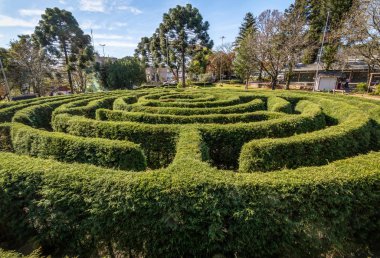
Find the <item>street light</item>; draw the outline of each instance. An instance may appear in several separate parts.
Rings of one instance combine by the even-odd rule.
[[[106,44],[99,44],[103,49],[103,56],[105,59],[105,48]]]
[[[223,48],[225,36],[223,36],[221,37],[222,41],[222,46],[220,56],[220,83],[222,80],[222,57],[223,53],[221,52],[223,52]]]

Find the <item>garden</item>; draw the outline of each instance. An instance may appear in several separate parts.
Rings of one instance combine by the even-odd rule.
[[[380,102],[344,96],[293,91],[245,91],[237,89],[209,88],[157,88],[49,97],[0,103],[0,242],[3,249],[18,250],[24,248],[39,249],[42,255],[92,257],[102,256],[117,257],[213,257],[290,257],[371,255],[379,249],[380,215]]]

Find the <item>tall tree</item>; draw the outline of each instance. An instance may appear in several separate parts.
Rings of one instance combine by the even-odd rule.
[[[206,73],[206,70],[209,63],[209,59],[212,53],[212,52],[209,48],[205,47],[204,48],[196,53],[190,63],[189,69],[188,69],[190,73],[195,74],[193,75],[198,75]]]
[[[84,49],[92,48],[91,43],[91,37],[85,34],[80,28],[78,23],[71,12],[57,8],[47,8],[34,32],[34,37],[41,47],[45,47],[48,51],[59,59],[63,59],[68,78],[68,81],[73,94],[74,90],[72,78],[72,72],[75,68],[73,63],[81,58],[81,53],[88,52]]]
[[[353,0],[296,0],[295,5],[302,10],[307,22],[309,28],[307,36],[310,47],[305,53],[304,60],[305,63],[312,63],[317,59],[318,49],[314,47],[316,43],[320,43],[322,39],[328,13],[329,13],[330,20],[328,28],[328,34],[334,34],[345,17],[349,12],[352,6]],[[334,37],[327,37],[325,40],[324,60],[328,62],[333,62],[337,51],[339,47],[339,41]],[[331,67],[331,64],[327,65]]]
[[[368,66],[368,75],[370,74],[375,66],[380,66],[380,0],[369,0],[364,2],[359,0],[355,0],[350,13],[346,16],[341,28],[339,35],[344,46],[342,53],[343,53],[343,63],[347,62],[347,56],[357,56],[364,59]]]
[[[254,16],[251,12],[248,12],[245,16],[243,22],[240,27],[238,36],[237,36],[234,44],[235,46],[239,46],[240,42],[248,35],[253,35],[257,30],[256,20]]]
[[[254,47],[255,41],[255,37],[251,31],[241,40],[239,45],[236,50],[236,57],[233,63],[234,69],[237,74],[241,79],[245,80],[245,88],[247,91],[248,87],[249,80],[253,73],[257,68],[254,64],[257,64],[256,50]]]
[[[280,26],[280,40],[283,41],[282,46],[283,46],[282,50],[286,56],[286,89],[289,89],[290,84],[290,80],[293,74],[293,70],[296,64],[302,60],[302,55],[304,50],[308,45],[306,36],[307,32],[306,21],[301,10],[292,4],[284,13],[284,17]]]
[[[233,71],[233,62],[235,58],[235,50],[233,46],[233,44],[229,43],[218,47],[215,52],[210,55],[209,60],[208,71],[212,72],[212,73],[215,77],[219,78],[219,73],[222,73],[222,76],[227,76],[229,79],[232,75]],[[244,76],[243,79],[245,78]]]
[[[182,75],[182,84],[184,88],[186,84],[186,65],[189,58],[194,56],[196,52],[201,51],[203,47],[212,48],[213,43],[210,38],[207,32],[209,28],[209,22],[203,22],[203,19],[198,9],[193,7],[190,3],[185,6],[177,6],[174,8],[169,9],[169,12],[164,14],[162,23],[159,26],[161,42],[161,46],[163,49],[167,48],[171,49],[170,54],[174,54],[181,65]],[[166,61],[169,63],[170,59]]]
[[[284,68],[287,63],[288,55],[284,50],[286,43],[281,32],[281,25],[283,22],[284,17],[282,13],[276,10],[266,10],[259,15],[258,20],[258,31],[254,38],[253,48],[255,52],[256,63],[258,63],[265,72],[270,76],[271,80],[271,87],[273,91],[277,84],[277,79],[280,71]]]
[[[18,40],[12,41],[10,42],[9,57],[11,62],[16,70],[19,71],[18,78],[24,78],[23,83],[32,84],[33,92],[42,95],[44,94],[43,81],[52,74],[53,66],[54,62],[46,53],[45,49],[41,49],[38,45],[34,43],[29,35],[20,35]]]

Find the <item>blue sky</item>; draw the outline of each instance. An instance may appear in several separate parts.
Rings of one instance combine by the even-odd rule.
[[[105,51],[108,56],[122,57],[132,55],[136,45],[142,36],[151,36],[162,20],[162,15],[172,7],[189,3],[198,8],[205,20],[209,21],[210,25],[209,33],[216,46],[221,44],[221,36],[226,36],[225,42],[232,42],[236,36],[240,25],[246,12],[252,12],[256,15],[267,9],[277,9],[283,11],[294,1],[290,0],[189,0],[117,0],[0,0],[0,47],[9,47],[9,40],[16,39],[18,34],[28,34],[32,33],[44,9],[48,7],[57,7],[71,11],[84,31],[89,34],[93,28],[94,41],[96,50],[103,53],[99,44],[106,44]]]

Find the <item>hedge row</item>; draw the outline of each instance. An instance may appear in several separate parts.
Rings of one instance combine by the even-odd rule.
[[[292,107],[291,103],[284,99],[279,97],[269,97],[267,101],[267,109],[268,111],[279,112],[288,113],[292,113]]]
[[[82,97],[83,96],[67,96],[61,97],[54,98],[49,97],[45,98],[40,98],[31,100],[27,100],[18,102],[11,102],[11,104],[7,107],[0,109],[0,123],[5,122],[10,122],[15,113],[20,110],[28,107],[31,105],[37,105],[66,99],[70,99],[74,100],[74,99]]]
[[[0,153],[0,236],[1,241],[5,242],[17,234],[21,243],[31,238],[39,242],[46,253],[61,257],[65,255],[86,257],[111,255],[142,257],[211,257],[215,255],[230,257],[289,257],[352,256],[360,254],[366,256],[380,240],[380,211],[378,207],[380,200],[380,152],[335,162],[324,167],[312,167],[273,173],[242,174],[221,172],[210,168],[199,173],[194,170],[194,163],[183,164],[182,169],[175,168],[153,173],[122,173],[87,165],[69,164],[20,156],[8,153]]]
[[[234,106],[221,107],[205,108],[188,108],[166,107],[158,107],[142,106],[138,104],[124,106],[123,110],[135,112],[143,112],[161,114],[184,115],[191,115],[214,114],[223,114],[240,113],[251,112],[265,109],[265,103],[260,99],[255,99],[247,103],[234,105]]]
[[[66,114],[61,114],[54,117],[52,123],[55,131],[68,133],[73,135],[85,137],[97,137],[118,140],[126,140],[140,144],[147,158],[148,166],[150,168],[158,168],[169,165],[173,159],[175,154],[175,146],[180,127],[173,125],[169,126],[161,125],[151,125],[126,122],[106,122],[89,119],[83,117],[73,116]]]
[[[210,101],[194,102],[179,102],[169,101],[165,101],[161,99],[158,101],[147,101],[139,102],[139,105],[145,106],[156,107],[168,107],[191,108],[206,108],[219,107],[223,107],[240,104],[248,102],[253,100],[255,96],[225,96],[225,100]]]
[[[34,102],[32,106],[24,107],[16,112],[12,118],[12,122],[16,122],[31,126],[37,128],[43,128],[47,129],[51,128],[50,119],[51,121],[52,112],[58,107],[64,104],[77,100],[81,100],[90,97],[85,95],[82,95],[70,98],[66,98],[62,100],[56,100],[52,99],[52,100],[46,103],[36,104]]]
[[[16,153],[21,154],[27,154],[31,156],[45,158],[52,158],[60,161],[86,163],[118,169],[140,171],[146,169],[146,159],[139,145],[125,141],[120,141],[72,136],[60,133],[50,132],[32,128],[23,124],[13,123],[11,130],[12,144]]]
[[[224,169],[236,169],[238,166],[238,160],[241,149],[244,144],[254,139],[259,139],[269,137],[271,138],[286,137],[322,129],[326,127],[325,117],[320,106],[309,101],[301,100],[294,109],[302,114],[295,116],[288,116],[283,118],[266,121],[251,123],[242,123],[223,125],[214,124],[212,125],[199,125],[203,139],[209,147],[211,160],[214,165]]]
[[[342,124],[328,128],[324,130],[306,134],[296,135],[291,137],[278,139],[264,139],[251,141],[243,146],[240,157],[239,170],[243,172],[262,171],[267,171],[288,168],[294,168],[302,166],[322,165],[335,160],[344,158],[369,151],[371,148],[371,136],[372,124],[369,118],[363,114],[353,114]]]
[[[12,143],[10,135],[11,128],[11,124],[9,123],[1,123],[0,126],[0,151],[13,151]]]
[[[98,109],[96,112],[96,119],[103,121],[124,121],[139,122],[153,124],[180,124],[203,123],[215,123],[224,124],[244,122],[254,122],[284,117],[285,115],[281,113],[263,111],[259,111],[247,113],[239,114],[221,114],[199,115],[184,116],[159,114],[153,114],[138,112],[134,112],[118,111],[103,109]]]

